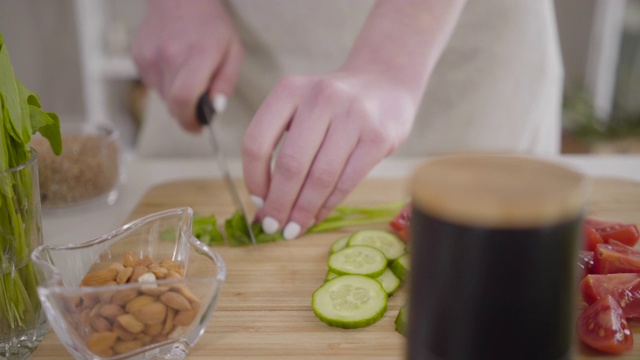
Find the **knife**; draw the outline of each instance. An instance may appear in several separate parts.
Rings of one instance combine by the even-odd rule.
[[[223,179],[231,195],[237,209],[241,214],[245,220],[249,235],[253,246],[256,246],[256,240],[250,224],[246,214],[244,206],[241,200],[237,189],[231,177],[227,166],[226,159],[221,149],[215,132],[213,128],[213,122],[216,112],[207,92],[205,92],[198,100],[196,112],[198,121],[199,123],[208,129],[211,144],[215,158],[222,173]]]

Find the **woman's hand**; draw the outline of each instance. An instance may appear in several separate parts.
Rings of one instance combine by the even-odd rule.
[[[405,89],[381,77],[351,69],[320,76],[288,77],[281,81],[270,94],[256,114],[245,136],[243,150],[244,179],[254,202],[260,207],[264,203],[258,214],[266,232],[272,233],[283,227],[284,238],[291,239],[303,233],[309,226],[327,216],[354,188],[380,160],[393,153],[408,136],[417,106],[413,96]],[[272,157],[279,141],[285,137],[275,160],[275,167],[271,173]]]
[[[243,56],[243,49],[230,19],[220,0],[190,0],[186,2],[170,0],[155,0],[147,2],[147,12],[139,30],[132,51],[133,58],[138,67],[143,80],[148,86],[158,91],[165,102],[170,112],[186,130],[197,132],[201,128],[195,117],[195,110],[197,99],[205,90],[214,95],[214,106],[218,112],[223,112],[228,97],[234,90]]]

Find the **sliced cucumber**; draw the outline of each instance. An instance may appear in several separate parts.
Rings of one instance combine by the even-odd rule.
[[[339,275],[329,270],[326,275],[325,280],[325,282],[335,278],[341,275]]]
[[[374,247],[381,251],[386,256],[389,261],[395,260],[396,259],[405,253],[405,243],[397,236],[387,231],[379,230],[360,230],[350,236],[348,246],[365,245]]]
[[[388,296],[379,282],[366,276],[356,275],[343,275],[326,282],[315,291],[312,296],[312,307],[316,316],[330,326],[344,328],[361,328],[372,324],[382,318],[386,310]]]
[[[375,278],[383,274],[387,266],[388,261],[383,253],[373,247],[365,246],[349,246],[329,256],[328,262],[329,270],[339,275],[348,275],[348,274],[369,276]]]
[[[383,274],[376,278],[381,284],[386,293],[390,296],[398,289],[401,283],[400,279],[394,275],[392,271],[388,267]]]
[[[410,265],[410,258],[409,254],[404,254],[397,259],[391,263],[390,267],[393,273],[401,280],[405,280],[408,274]]]
[[[406,303],[400,309],[396,318],[395,323],[395,330],[402,335],[406,336],[406,327],[408,307]]]
[[[333,242],[330,248],[330,254],[332,254],[341,250],[346,247],[349,240],[349,236],[345,236],[338,239]]]

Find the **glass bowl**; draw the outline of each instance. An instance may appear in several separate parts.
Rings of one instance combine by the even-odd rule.
[[[189,208],[180,208],[156,213],[136,220],[102,237],[82,243],[62,246],[40,246],[34,252],[32,257],[41,281],[38,292],[49,322],[61,341],[74,358],[91,359],[183,359],[203,333],[212,315],[226,275],[226,267],[221,257],[212,249],[199,242],[191,233],[193,211]]]
[[[115,203],[118,197],[118,188],[122,175],[118,132],[110,126],[90,123],[61,123],[61,130],[63,151],[58,157],[53,153],[47,140],[38,134],[34,136],[30,144],[39,154],[38,166],[41,204],[44,211],[50,212],[105,203],[111,205]]]

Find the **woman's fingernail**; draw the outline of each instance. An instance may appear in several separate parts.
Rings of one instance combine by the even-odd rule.
[[[273,234],[277,232],[279,228],[279,222],[271,217],[268,216],[263,219],[262,224],[263,229],[265,233],[269,234]]]
[[[287,240],[291,240],[297,237],[301,231],[301,227],[298,223],[294,222],[289,222],[285,227],[283,231],[283,237]]]
[[[219,114],[224,112],[226,108],[227,104],[227,96],[221,93],[217,93],[214,97],[213,103],[215,111]]]
[[[250,195],[251,201],[253,202],[257,209],[259,209],[263,207],[264,205],[264,201],[261,197],[254,195]]]

